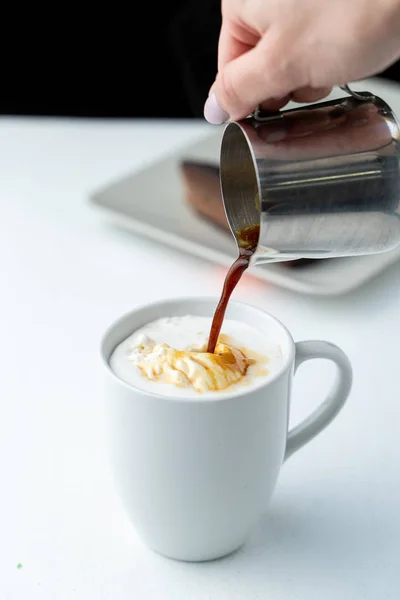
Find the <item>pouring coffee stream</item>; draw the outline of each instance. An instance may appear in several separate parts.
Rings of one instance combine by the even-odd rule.
[[[259,226],[252,227],[243,229],[238,235],[239,243],[239,255],[230,268],[225,279],[220,300],[215,311],[211,327],[207,350],[208,353],[214,353],[222,326],[227,306],[233,291],[237,285],[246,269],[249,267],[251,259],[257,247],[259,235]]]
[[[258,110],[244,121],[228,123],[222,137],[220,157],[220,176],[222,196],[227,219],[239,250],[239,255],[226,276],[221,297],[214,316],[207,351],[214,352],[229,299],[240,278],[249,266],[300,259],[320,259],[368,255],[391,251],[400,244],[400,128],[394,113],[385,101],[368,92],[353,92],[348,86],[344,86],[347,97],[271,114],[264,114]]]

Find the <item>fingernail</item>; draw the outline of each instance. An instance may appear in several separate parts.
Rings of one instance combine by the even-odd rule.
[[[265,139],[266,142],[271,143],[277,142],[282,140],[286,137],[287,133],[285,129],[279,129],[268,134]]]
[[[229,119],[229,115],[226,111],[222,109],[218,102],[214,93],[212,92],[208,98],[205,103],[204,110],[204,116],[207,121],[211,124],[217,125],[225,123]]]

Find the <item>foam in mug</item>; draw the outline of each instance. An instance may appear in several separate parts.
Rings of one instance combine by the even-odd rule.
[[[235,320],[225,319],[214,355],[206,352],[211,322],[211,318],[188,315],[187,316],[162,318],[148,324],[134,332],[116,347],[110,358],[110,367],[119,378],[130,384],[149,392],[170,396],[186,396],[190,395],[231,393],[243,387],[259,384],[261,379],[267,378],[280,369],[283,361],[282,351],[279,345],[251,326]]]

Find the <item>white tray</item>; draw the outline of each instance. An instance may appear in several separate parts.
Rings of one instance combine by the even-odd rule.
[[[178,165],[181,159],[200,159],[218,163],[221,134],[220,128],[216,134],[121,180],[93,194],[90,199],[91,204],[102,211],[117,224],[134,232],[151,238],[158,243],[162,243],[229,267],[237,254],[233,237],[217,230],[194,213],[184,202],[183,187]],[[317,261],[311,265],[292,269],[278,264],[253,267],[253,276],[299,292],[317,295],[336,295],[345,293],[359,286],[400,258],[400,247],[394,251],[374,256]],[[365,88],[385,98],[396,114],[400,116],[400,86],[374,79],[365,84]],[[358,84],[355,89],[362,89],[364,84]]]

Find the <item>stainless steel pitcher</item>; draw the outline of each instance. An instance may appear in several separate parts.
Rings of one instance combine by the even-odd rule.
[[[240,232],[247,227],[260,226],[258,246],[251,264],[300,258],[324,258],[374,254],[394,249],[400,242],[400,129],[394,113],[384,101],[368,92],[355,93],[345,86],[344,90],[351,95],[343,98],[271,114],[264,114],[258,110],[250,117],[240,122],[231,122],[225,128],[221,144],[220,165],[221,188],[227,217],[234,236],[240,246]]]

